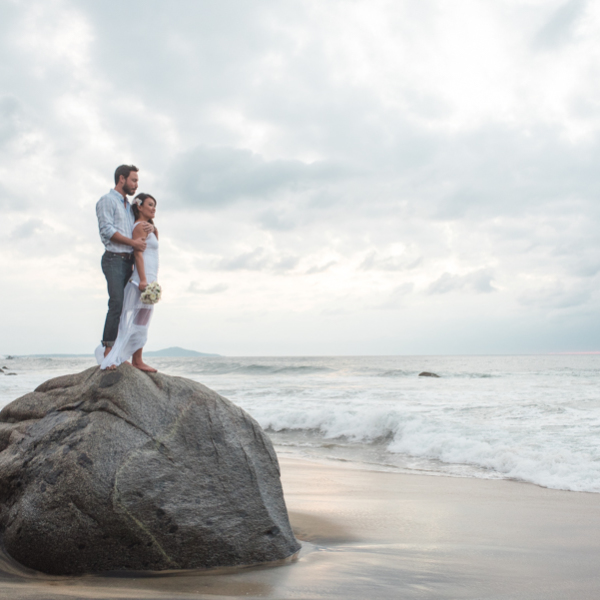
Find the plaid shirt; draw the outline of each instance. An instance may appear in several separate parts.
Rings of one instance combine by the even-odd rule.
[[[133,250],[131,246],[113,242],[110,238],[117,232],[128,238],[131,238],[135,220],[131,206],[128,200],[123,198],[121,194],[112,188],[109,193],[101,197],[96,206],[96,212],[98,221],[100,236],[106,250],[117,253],[132,252]]]

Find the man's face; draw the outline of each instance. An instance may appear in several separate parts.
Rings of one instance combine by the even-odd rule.
[[[123,190],[126,195],[134,195],[138,187],[138,179],[139,181],[138,173],[132,170],[129,175],[126,179],[122,176],[124,181],[123,186]]]

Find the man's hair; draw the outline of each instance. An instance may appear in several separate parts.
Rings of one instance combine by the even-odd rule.
[[[121,175],[126,179],[128,178],[131,172],[137,172],[140,170],[136,166],[132,165],[120,165],[115,171],[114,177],[115,181],[115,185],[119,183],[119,180]]]

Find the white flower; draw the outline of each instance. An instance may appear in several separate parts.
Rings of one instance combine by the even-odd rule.
[[[141,294],[140,298],[143,304],[155,304],[160,300],[162,291],[160,285],[156,282],[151,282]]]

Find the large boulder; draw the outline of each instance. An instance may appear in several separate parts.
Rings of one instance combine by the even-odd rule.
[[[75,574],[116,570],[166,570],[254,564],[283,559],[296,553],[300,547],[291,530],[281,488],[278,462],[271,443],[258,424],[244,411],[205,386],[184,378],[144,373],[124,363],[117,371],[101,372],[97,367],[75,374],[52,379],[5,407],[0,413],[0,535],[8,553],[25,566],[51,574]]]

